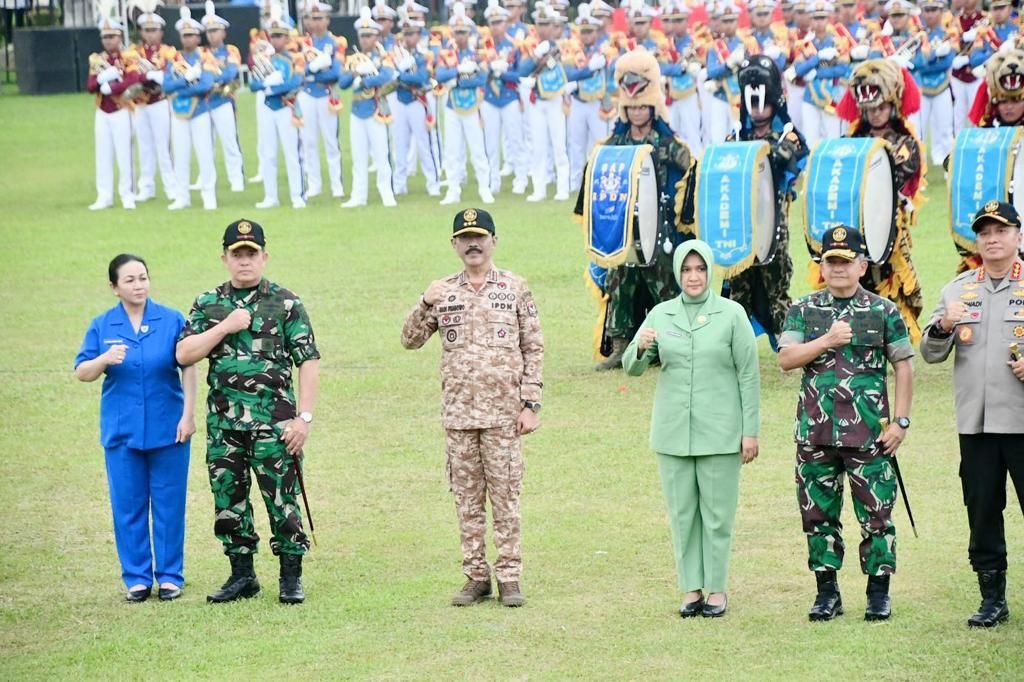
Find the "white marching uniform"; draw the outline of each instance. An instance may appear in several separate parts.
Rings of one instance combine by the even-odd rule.
[[[528,92],[531,102],[527,110],[531,141],[531,177],[534,190],[528,200],[537,201],[545,199],[549,177],[549,161],[554,163],[557,201],[569,199],[570,179],[570,167],[567,149],[566,128],[566,117],[562,107],[562,96],[567,86],[567,78],[562,62],[546,54],[539,56],[535,53],[523,60],[519,68],[520,87]]]
[[[386,96],[380,92],[380,88],[393,82],[397,77],[396,71],[383,61],[383,49],[378,47],[374,53],[355,63],[353,71],[342,71],[338,84],[343,88],[354,88],[350,120],[350,138],[353,169],[351,195],[343,207],[355,207],[365,205],[368,199],[369,162],[372,157],[376,172],[376,185],[384,207],[394,207],[396,203],[393,191],[390,157],[388,124],[390,116],[387,110]]]
[[[309,36],[312,46],[307,48],[305,79],[297,99],[302,114],[303,124],[300,133],[304,168],[306,173],[307,196],[316,196],[322,192],[322,182],[320,158],[320,142],[323,142],[332,197],[339,198],[344,194],[342,167],[342,156],[339,143],[339,116],[340,104],[332,94],[341,72],[341,59],[338,55],[339,40],[329,33],[321,37]]]
[[[413,174],[418,159],[425,177],[428,195],[439,196],[442,162],[436,141],[435,119],[429,112],[430,73],[427,55],[417,48],[407,55],[408,62],[399,66],[399,86],[395,94],[392,110],[393,120],[391,126],[396,153],[393,180],[395,194],[406,194],[408,190],[408,177]]]
[[[257,92],[264,91],[265,124],[259,131],[259,145],[263,162],[261,172],[264,188],[264,199],[256,206],[262,208],[274,207],[279,204],[277,168],[279,147],[284,158],[290,197],[293,208],[305,207],[303,192],[303,176],[300,152],[299,134],[294,121],[291,94],[299,89],[302,79],[302,72],[297,66],[295,57],[286,52],[274,54],[270,59],[275,71],[264,81],[255,79],[250,82],[250,88]]]
[[[201,52],[197,49],[190,53],[180,52],[179,56],[188,65],[187,69],[190,73],[183,75],[176,70],[173,62],[167,65],[164,77],[164,90],[171,98],[172,113],[171,135],[177,197],[171,208],[183,208],[191,205],[190,186],[191,157],[194,149],[199,169],[199,185],[204,207],[208,209],[218,208],[215,189],[216,177],[213,148],[212,125],[209,109],[208,95],[214,84],[214,75],[203,66]]]
[[[225,45],[217,49],[209,49],[213,57],[219,63],[220,73],[215,78],[215,84],[209,99],[211,122],[213,128],[220,143],[231,191],[241,193],[244,189],[244,176],[243,161],[238,138],[236,105],[232,89],[238,82],[241,60],[239,50],[234,45]]]
[[[132,114],[138,148],[139,166],[138,194],[137,199],[141,201],[151,198],[156,195],[155,178],[158,169],[166,198],[173,201],[177,197],[176,182],[171,152],[171,116],[170,103],[162,96],[159,100],[146,104],[137,104]]]
[[[446,196],[441,203],[456,203],[461,197],[461,187],[468,177],[466,167],[467,151],[476,176],[480,198],[486,204],[494,201],[490,190],[491,170],[487,155],[480,112],[483,96],[482,88],[487,84],[488,74],[475,60],[475,51],[468,48],[462,51],[454,50],[458,66],[437,68],[434,75],[439,83],[451,83],[444,113],[444,154],[443,165],[448,185]]]

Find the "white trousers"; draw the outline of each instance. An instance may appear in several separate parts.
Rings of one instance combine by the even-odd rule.
[[[701,114],[699,100],[695,93],[681,100],[673,100],[669,108],[670,125],[675,133],[685,141],[695,159],[700,159],[703,149],[703,141],[701,135]]]
[[[542,194],[546,192],[549,153],[553,158],[556,177],[556,193],[562,195],[568,194],[569,190],[570,169],[566,143],[566,118],[562,109],[562,101],[560,97],[548,99],[538,98],[529,108],[529,123],[531,139],[531,175],[535,194]]]
[[[584,102],[573,98],[567,124],[568,147],[570,167],[570,191],[576,192],[582,184],[584,167],[590,152],[598,142],[609,135],[609,122],[601,117],[600,112],[601,101]]]
[[[343,195],[342,158],[338,139],[340,122],[337,114],[329,109],[329,97],[314,97],[304,92],[300,92],[297,97],[302,114],[303,126],[299,131],[302,145],[303,164],[306,174],[306,184],[310,194],[319,194],[322,190],[319,141],[323,140],[332,195],[338,196]]]
[[[114,166],[116,161],[118,176],[118,193],[123,203],[133,199],[132,140],[131,116],[126,108],[109,114],[96,109],[94,121],[95,158],[97,202],[112,203],[114,198]]]
[[[428,191],[436,193],[440,186],[441,161],[432,138],[436,136],[436,132],[427,127],[427,108],[422,102],[415,100],[409,104],[398,103],[392,110],[393,119],[391,126],[396,150],[394,176],[394,187],[396,192],[403,193],[408,191],[407,181],[414,169],[417,158],[423,170]]]
[[[257,172],[260,177],[263,177],[266,163],[262,146],[259,142],[263,138],[266,133],[265,129],[273,125],[270,118],[271,111],[265,106],[265,92],[261,91],[255,92],[256,106],[256,117],[257,153],[258,167]]]
[[[709,96],[705,100],[709,110],[707,120],[709,128],[709,134],[705,137],[706,145],[724,142],[733,128],[733,108],[729,103],[715,96]]]
[[[192,152],[194,149],[199,169],[198,179],[201,192],[211,196],[215,193],[216,173],[214,162],[213,137],[211,118],[209,111],[185,120],[176,116],[172,118],[171,132],[176,186],[179,201],[190,205],[190,177]]]
[[[479,187],[489,188],[491,172],[487,156],[479,112],[461,114],[446,109],[444,118],[445,140],[444,170],[449,183],[449,191],[465,183],[468,176],[466,168],[466,148],[469,147],[469,158],[474,170]]]
[[[139,193],[145,195],[155,195],[155,174],[158,166],[165,195],[172,200],[177,196],[170,141],[171,113],[169,101],[164,99],[154,103],[136,105],[133,115],[135,132],[138,149],[140,170],[138,184]]]
[[[500,173],[503,162],[512,168],[514,180],[518,183],[526,183],[529,173],[526,151],[522,139],[523,117],[519,102],[514,101],[502,107],[498,107],[486,101],[481,106],[486,153],[490,169],[490,189],[494,192],[499,192],[501,181]]]
[[[376,170],[376,183],[378,191],[383,201],[392,201],[394,197],[392,187],[392,175],[389,155],[388,126],[372,117],[365,119],[352,115],[350,119],[350,137],[353,172],[350,200],[359,203],[365,203],[368,198],[369,159],[372,156]]]
[[[300,155],[300,145],[298,129],[292,124],[292,110],[287,105],[274,112],[264,105],[268,115],[266,123],[260,130],[259,148],[263,163],[261,172],[264,188],[264,201],[278,202],[278,146],[284,156],[290,199],[295,202],[303,199],[303,176]]]
[[[841,136],[841,121],[835,114],[828,114],[821,109],[810,103],[802,102],[801,105],[803,132],[807,143],[808,149],[812,150],[819,140],[837,138]]]
[[[940,165],[951,152],[953,144],[953,103],[951,90],[947,89],[935,96],[922,96],[919,117],[918,133],[923,142],[927,139],[932,165]]]
[[[236,112],[234,103],[227,103],[217,107],[210,112],[213,127],[219,140],[224,159],[226,172],[232,189],[244,187],[243,160],[238,140]]]
[[[802,114],[803,97],[805,91],[805,87],[795,85],[787,80],[785,84],[787,94],[788,112],[795,128],[802,133],[804,132],[804,124]]]
[[[983,80],[977,79],[970,83],[966,83],[956,78],[951,78],[951,89],[954,100],[953,107],[953,114],[954,136],[962,129],[970,126],[967,116],[973,104],[977,92]]]

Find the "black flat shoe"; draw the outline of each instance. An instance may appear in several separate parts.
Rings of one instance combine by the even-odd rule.
[[[720,605],[713,605],[706,603],[703,606],[702,613],[703,617],[710,618],[718,618],[724,616],[727,610],[727,599]]]
[[[703,597],[702,597],[694,601],[685,603],[680,607],[679,612],[680,617],[685,618],[693,618],[701,615],[705,605]]]
[[[163,601],[171,601],[179,598],[182,594],[181,588],[177,587],[165,588],[160,586],[159,591],[159,599]]]
[[[145,602],[149,597],[152,589],[148,588],[138,590],[128,591],[125,597],[126,601],[133,603]]]

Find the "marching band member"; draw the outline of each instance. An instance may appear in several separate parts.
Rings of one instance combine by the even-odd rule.
[[[507,35],[515,42],[520,42],[526,39],[530,32],[530,26],[523,21],[524,14],[526,10],[526,4],[525,0],[505,0],[504,6],[509,12],[509,16],[507,22]]]
[[[861,22],[872,22],[880,27],[883,24],[886,18],[881,0],[861,0],[861,10],[859,14]]]
[[[441,159],[436,143],[436,122],[429,110],[427,95],[431,88],[431,73],[432,53],[421,48],[419,44],[422,31],[425,25],[423,21],[414,19],[405,14],[403,8],[400,12],[400,44],[396,49],[401,56],[395,61],[398,74],[397,105],[392,109],[393,121],[391,126],[396,150],[393,184],[395,195],[407,194],[408,190],[407,181],[417,157],[423,170],[428,194],[435,197],[440,196]],[[403,153],[410,148],[415,148],[416,154]]]
[[[833,5],[827,0],[814,0],[810,4],[811,30],[798,47],[792,69],[796,76],[802,78],[806,82],[801,109],[802,130],[811,149],[819,140],[839,137],[841,130],[840,120],[834,111],[840,94],[838,81],[848,73],[848,58],[841,55],[829,27],[829,20],[833,12]]]
[[[290,198],[293,208],[300,209],[305,207],[302,166],[299,156],[299,136],[297,125],[301,125],[301,111],[295,111],[295,93],[301,87],[305,66],[302,55],[289,50],[294,23],[283,11],[283,6],[273,6],[271,15],[267,23],[267,31],[273,55],[259,54],[254,58],[254,69],[250,90],[264,93],[264,106],[269,113],[266,125],[260,129],[259,144],[263,161],[261,172],[264,189],[264,199],[255,205],[261,209],[279,206],[278,184],[278,146],[284,157]]]
[[[322,192],[322,178],[320,168],[320,140],[322,139],[325,150],[332,197],[339,198],[343,197],[342,157],[339,144],[339,117],[341,103],[334,95],[334,88],[340,76],[341,65],[347,46],[347,41],[330,33],[328,29],[332,6],[317,0],[310,0],[304,5],[308,16],[309,33],[303,42],[306,68],[302,88],[296,97],[302,112],[303,126],[300,131],[303,164],[307,186],[306,199],[317,196]]]
[[[774,10],[774,0],[749,0],[747,7],[751,23],[749,37],[756,41],[756,46],[752,44],[749,39],[745,41],[747,55],[764,54],[774,61],[781,71],[785,68],[788,55],[788,29],[773,23],[772,18]]]
[[[591,15],[601,20],[602,24],[598,42],[603,44],[609,40],[614,30],[614,8],[610,5],[602,0],[592,0],[589,2]],[[508,1],[505,5],[508,6]]]
[[[630,35],[633,44],[638,47],[643,47],[655,54],[660,46],[651,28],[652,20],[655,14],[654,10],[642,0],[630,0],[627,13]]]
[[[740,69],[738,79],[741,88],[740,127],[734,138],[742,141],[763,140],[770,144],[769,158],[775,183],[777,244],[775,258],[768,264],[751,267],[730,279],[730,298],[741,304],[773,338],[781,334],[792,299],[788,293],[794,268],[789,252],[789,234],[788,217],[790,203],[795,196],[795,184],[806,163],[809,151],[803,136],[791,123],[779,68],[768,55],[751,56]]]
[[[913,76],[922,94],[921,110],[918,116],[918,133],[923,141],[930,132],[929,149],[933,165],[941,165],[949,155],[953,145],[953,102],[950,87],[950,70],[955,57],[951,47],[959,42],[956,35],[950,36],[943,22],[943,11],[946,7],[945,0],[922,0],[923,28],[927,42],[918,50],[914,58]]]
[[[371,18],[381,26],[381,34],[378,42],[385,50],[390,51],[394,47],[396,40],[393,34],[395,20],[397,17],[397,11],[387,5],[386,0],[374,0],[374,5],[371,11]]]
[[[366,205],[368,197],[369,160],[372,155],[376,169],[376,185],[384,207],[397,207],[392,187],[392,176],[389,153],[388,124],[391,120],[384,87],[396,84],[398,76],[384,50],[378,43],[381,32],[381,25],[372,19],[370,9],[364,6],[355,24],[360,49],[348,58],[339,80],[340,88],[353,88],[352,109],[350,119],[350,134],[353,168],[352,192],[348,201],[342,204],[343,209]]]
[[[490,0],[484,13],[490,32],[488,58],[490,72],[484,92],[484,99],[481,109],[486,150],[490,168],[490,189],[494,194],[501,190],[501,158],[510,169],[513,177],[512,193],[524,195],[528,182],[529,165],[522,138],[523,114],[519,104],[518,85],[518,50],[506,31],[510,12],[499,5],[497,0]]]
[[[199,46],[203,27],[200,22],[192,18],[189,9],[183,6],[180,10],[180,18],[175,24],[183,47],[167,65],[163,81],[164,92],[171,96],[171,105],[174,116],[171,127],[174,168],[176,180],[177,198],[168,208],[173,211],[190,207],[190,177],[192,152],[194,149],[199,167],[199,183],[204,209],[212,210],[217,208],[216,189],[216,172],[214,164],[213,135],[208,96],[214,85],[214,77],[208,62]]]
[[[707,53],[707,79],[702,87],[713,96],[704,99],[709,109],[707,120],[709,127],[706,143],[711,144],[724,141],[732,128],[736,119],[733,108],[738,105],[738,86],[735,73],[745,58],[745,47],[741,38],[737,34],[737,20],[740,10],[733,0],[722,0],[715,5],[713,13],[722,33],[713,42]]]
[[[206,0],[204,17],[201,22],[205,29],[209,52],[216,62],[219,73],[215,76],[214,87],[209,96],[210,116],[223,152],[226,170],[232,192],[244,192],[244,177],[243,162],[238,139],[234,93],[240,83],[241,56],[237,46],[225,44],[226,30],[231,24],[216,14],[213,0]]]
[[[583,170],[591,150],[599,141],[607,136],[610,127],[608,117],[602,107],[608,89],[609,73],[609,61],[597,41],[599,28],[604,22],[590,15],[590,6],[585,2],[577,7],[578,15],[575,21],[579,37],[579,45],[573,56],[575,63],[566,68],[567,80],[574,84],[567,127],[570,167],[570,191],[578,192],[582,184]]]
[[[969,52],[977,37],[978,29],[985,16],[978,8],[980,0],[958,0],[962,5],[956,20],[960,35],[959,51],[953,59],[952,68],[951,89],[953,101],[953,116],[954,136],[967,125],[968,112],[975,98],[976,93],[983,79],[975,76],[970,66]]]
[[[445,149],[444,168],[448,186],[446,194],[440,203],[444,205],[458,203],[461,199],[461,186],[467,180],[466,164],[466,147],[476,176],[480,200],[486,204],[493,203],[494,198],[490,189],[491,170],[486,151],[479,109],[483,99],[482,89],[488,82],[488,73],[477,60],[477,53],[470,45],[472,23],[461,4],[456,1],[449,23],[453,42],[450,48],[443,51],[443,60],[434,73],[438,83],[450,83],[444,119],[444,137]]]
[[[667,54],[667,59],[661,61],[661,72],[667,80],[669,121],[672,128],[687,144],[695,156],[700,156],[702,149],[700,104],[697,94],[697,79],[700,73],[703,46],[698,46],[688,28],[690,10],[685,0],[669,0],[662,10],[661,21],[667,32],[667,50],[661,54]]]
[[[914,206],[924,179],[920,143],[907,120],[919,106],[919,94],[913,78],[892,59],[869,59],[855,69],[850,80],[850,87],[839,107],[840,116],[852,123],[849,133],[851,137],[873,137],[885,140],[893,166],[894,184],[898,191],[896,243],[887,262],[881,265],[870,264],[861,282],[869,291],[892,300],[900,310],[914,344],[921,339],[921,330],[917,319],[922,312],[923,302],[920,283],[911,258],[910,228],[915,221]]]
[[[116,160],[118,175],[117,189],[124,209],[136,208],[132,184],[132,130],[130,114],[126,103],[121,98],[130,87],[138,85],[143,77],[131,66],[127,65],[121,51],[125,31],[123,26],[116,18],[118,14],[116,3],[101,1],[96,8],[102,18],[98,26],[104,52],[90,54],[89,63],[90,67],[86,90],[96,95],[96,110],[94,121],[96,183],[97,199],[88,209],[94,211],[112,207],[114,202],[114,165]]]
[[[140,166],[136,202],[144,202],[156,197],[155,176],[158,167],[165,194],[172,202],[177,195],[170,143],[171,116],[170,107],[162,89],[164,69],[168,61],[173,59],[176,51],[173,47],[162,43],[165,20],[156,12],[156,8],[164,3],[160,0],[137,0],[130,5],[143,11],[134,20],[140,31],[142,43],[134,49],[140,59],[136,60],[143,78],[141,94],[135,104],[132,114]]]
[[[251,73],[254,67],[255,58],[261,54],[268,59],[273,55],[274,51],[270,43],[268,34],[266,29],[270,18],[269,14],[262,13],[260,23],[260,28],[250,28],[250,34],[248,65]],[[273,125],[270,115],[270,111],[265,105],[265,92],[261,90],[255,93],[255,110],[256,132],[257,141],[263,139],[266,134],[266,128]],[[257,143],[257,174],[247,180],[251,184],[263,184],[263,170],[266,164],[261,146]]]
[[[544,2],[538,2],[533,13],[537,38],[527,44],[519,67],[520,91],[528,93],[530,102],[528,106],[531,147],[533,192],[526,200],[532,202],[542,201],[546,198],[549,153],[554,161],[556,183],[555,201],[569,200],[569,163],[566,145],[566,121],[562,106],[562,96],[566,88],[567,79],[560,55],[559,39],[562,34],[560,15]]]
[[[790,112],[791,119],[798,130],[803,130],[802,105],[804,99],[806,84],[805,80],[796,74],[794,66],[796,58],[800,55],[799,51],[805,44],[810,31],[811,23],[811,17],[808,9],[807,0],[794,0],[793,7],[793,29],[791,33],[791,41],[790,54],[788,59],[789,67],[784,71],[787,94],[787,101],[794,104]]]
[[[919,33],[916,23],[917,8],[908,0],[889,0],[885,6],[888,18],[881,31],[878,49],[872,51],[872,57],[884,56],[894,60],[900,67],[912,70],[916,67],[913,60],[918,48],[914,47],[918,39],[923,38]],[[911,14],[915,14],[915,20],[911,19]]]
[[[975,69],[979,69],[999,49],[1011,50],[1015,41],[1010,39],[1018,35],[1020,31],[1018,23],[1011,15],[1011,0],[992,0],[990,4],[990,26],[976,31],[974,46],[970,53],[970,66]]]
[[[1021,76],[1024,71],[1024,50],[1019,48],[1014,50],[1003,50],[988,61],[985,66],[985,79],[979,89],[969,115],[970,122],[979,127],[1024,126],[1024,80]]]
[[[868,58],[870,54],[872,38],[880,32],[881,26],[869,19],[858,16],[856,0],[839,0],[836,11],[836,20],[834,27],[838,36],[844,39],[847,44],[843,46],[844,51],[848,54],[851,64],[856,64]]]

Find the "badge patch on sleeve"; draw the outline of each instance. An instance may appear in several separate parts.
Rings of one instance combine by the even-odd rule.
[[[538,317],[538,311],[531,292],[527,292],[522,295],[522,299],[525,303],[525,307],[527,314],[531,317]]]

